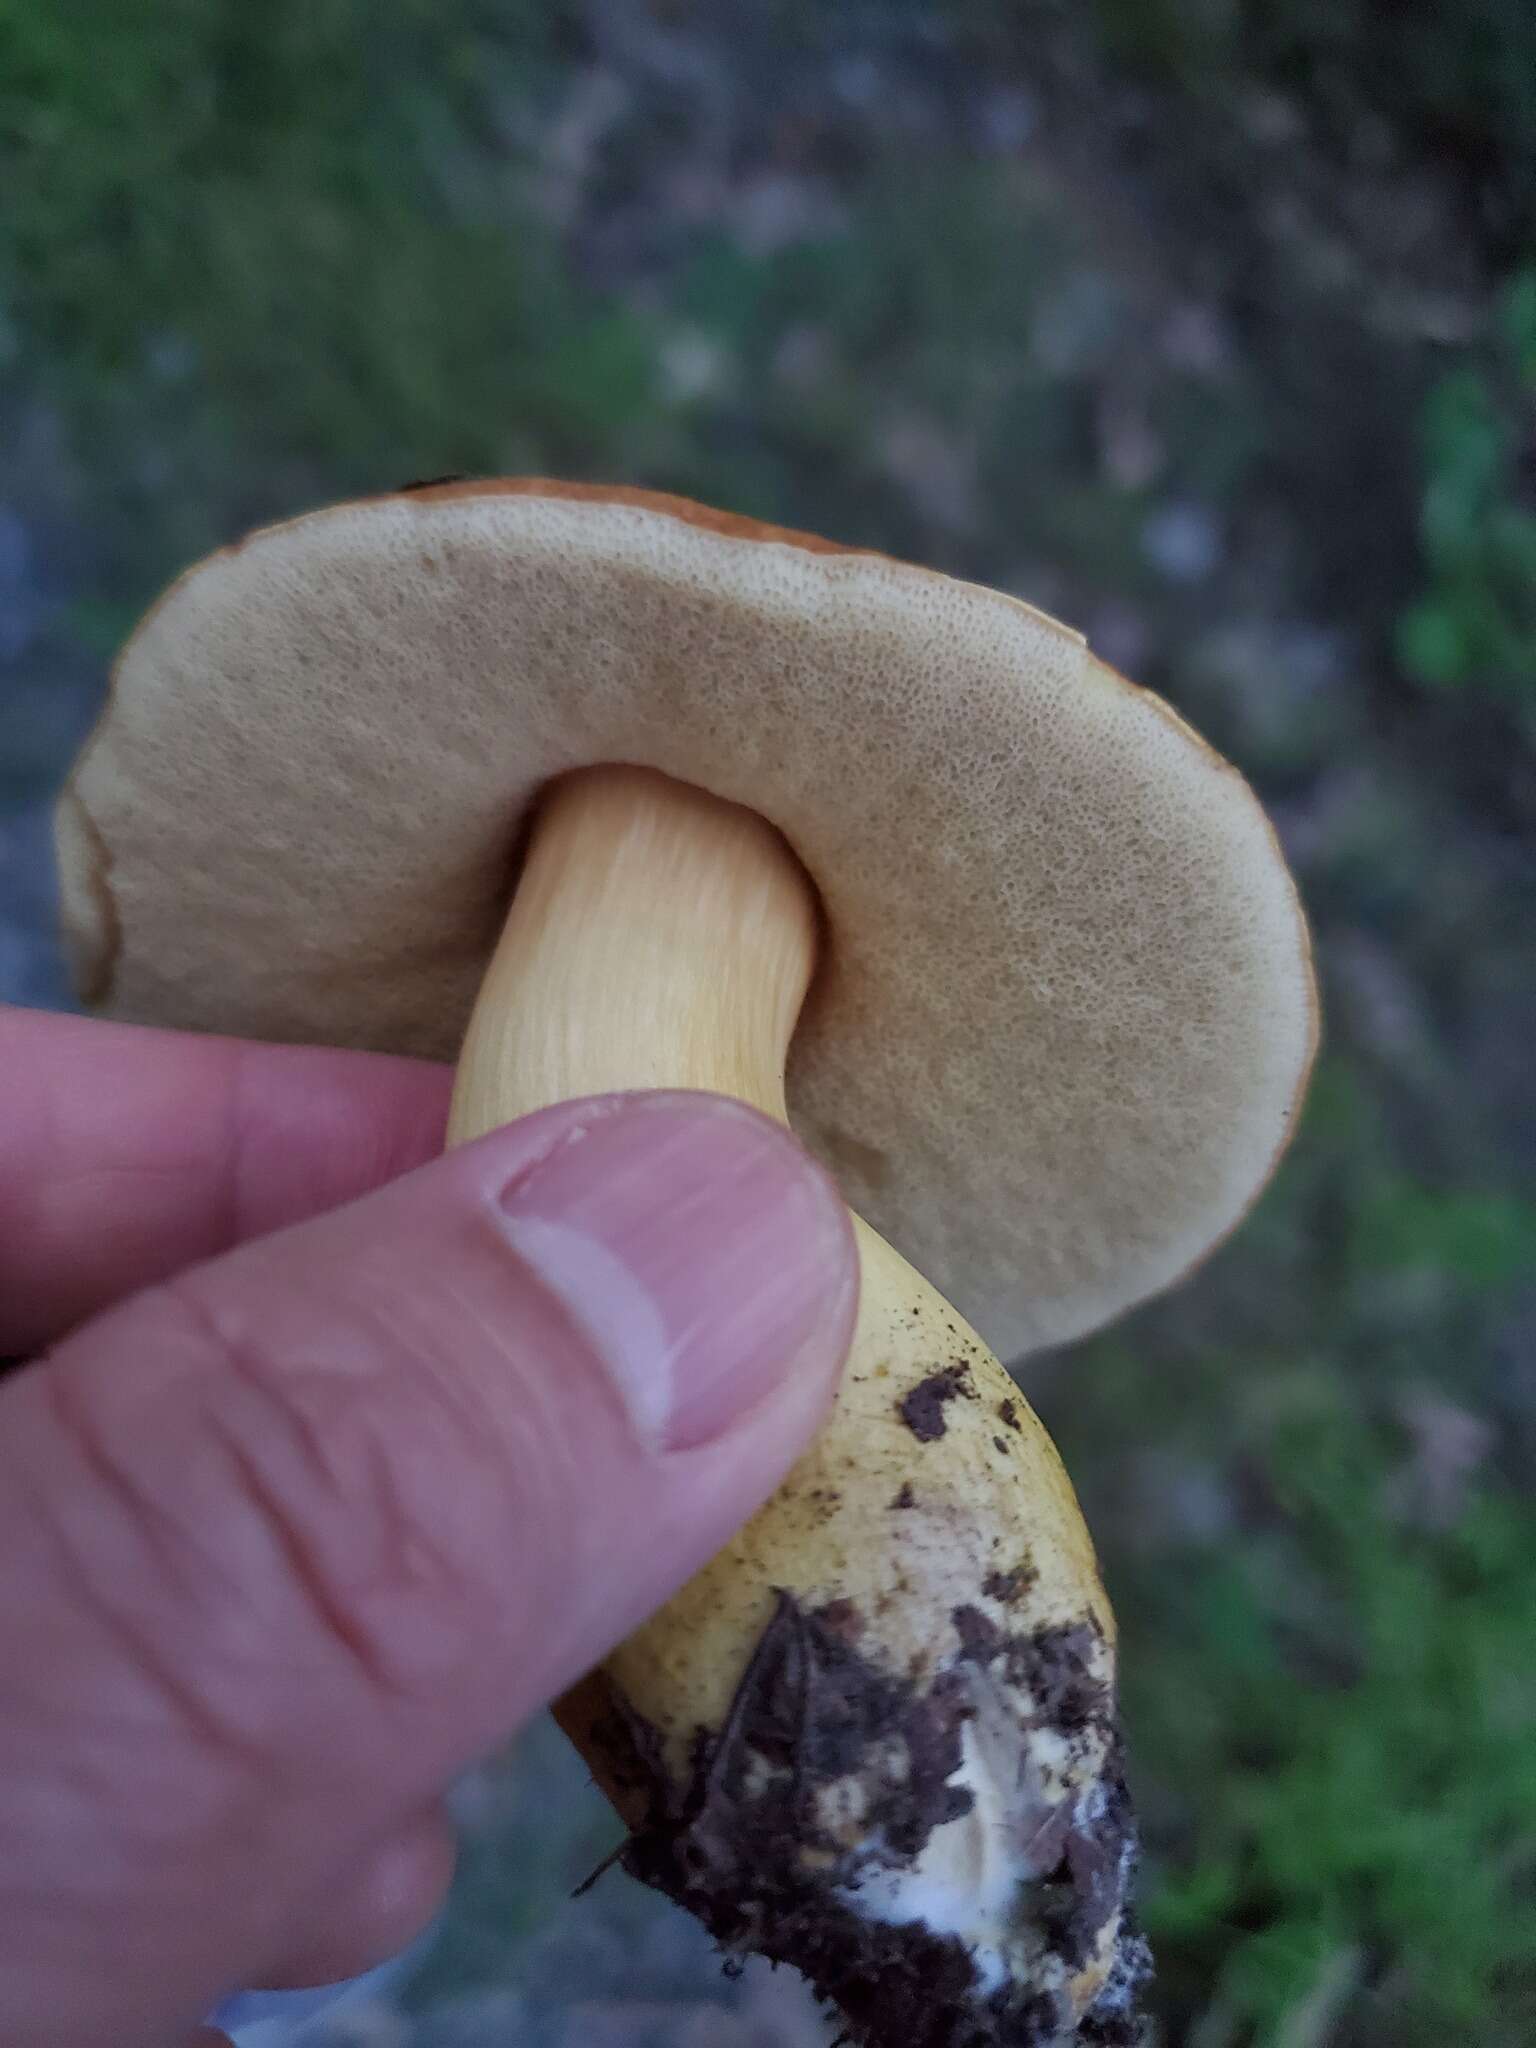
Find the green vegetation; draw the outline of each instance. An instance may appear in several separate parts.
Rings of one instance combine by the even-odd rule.
[[[43,623],[0,681],[28,711],[0,761],[0,821],[58,768],[51,696],[99,666],[134,611],[189,557],[249,523],[331,496],[451,471],[539,470],[649,481],[994,580],[1086,625],[1109,657],[1166,691],[1252,774],[1286,832],[1316,924],[1327,991],[1328,1046],[1294,1157],[1242,1235],[1189,1287],[1029,1382],[1081,1482],[1121,1614],[1164,2048],[1518,2048],[1536,2035],[1536,1269],[1532,748],[1536,732],[1536,527],[1528,457],[1536,400],[1536,268],[1530,267],[1536,16],[1524,5],[1039,5],[1021,36],[1007,7],[918,2],[829,10],[762,0],[626,9],[505,1],[0,0],[0,502],[64,541]],[[526,1819],[475,1839],[453,1932],[422,1995],[511,1978],[558,1884]],[[621,1975],[649,1907],[620,1891]]]
[[[1536,1877],[1536,1752],[1529,1741],[1534,1682],[1529,1660],[1510,1653],[1536,1632],[1536,1588],[1529,1566],[1536,1517],[1496,1498],[1469,1503],[1452,1530],[1406,1536],[1388,1495],[1395,1444],[1364,1431],[1322,1376],[1278,1427],[1253,1476],[1270,1491],[1273,1528],[1223,1559],[1195,1558],[1160,1657],[1149,1643],[1131,1689],[1138,1726],[1182,1777],[1221,1784],[1223,1797],[1195,1808],[1192,1830],[1150,1897],[1154,1937],[1192,1999],[1211,2001],[1197,2039],[1280,2044],[1331,2039],[1340,2014],[1358,1997],[1380,2036],[1410,2048],[1463,2039],[1527,2041],[1536,2023],[1536,1938],[1509,1901]]]
[[[38,381],[92,446],[154,448],[154,477],[92,462],[128,524],[153,500],[158,530],[124,562],[134,601],[166,562],[162,506],[174,503],[178,549],[195,552],[234,519],[265,516],[323,492],[379,488],[437,471],[571,466],[596,447],[625,460],[628,428],[648,410],[647,364],[638,324],[583,290],[524,208],[508,216],[509,167],[487,143],[493,93],[525,110],[545,74],[549,39],[538,5],[457,10],[406,0],[378,9],[350,0],[254,9],[167,0],[129,9],[101,0],[61,7],[0,0],[0,184],[8,194],[0,285]]]
[[[1536,742],[1536,510],[1520,466],[1536,422],[1536,268],[1520,273],[1504,295],[1501,346],[1490,364],[1461,367],[1445,376],[1429,396],[1423,431],[1425,482],[1420,525],[1430,588],[1403,618],[1399,649],[1405,669],[1427,687],[1444,691],[1478,692],[1511,708]]]

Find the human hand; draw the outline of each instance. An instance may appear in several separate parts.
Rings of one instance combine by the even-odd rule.
[[[831,1184],[782,1130],[737,1104],[691,1095],[613,1096],[544,1111],[440,1159],[449,1077],[411,1061],[195,1039],[0,1008],[0,1353],[47,1355],[0,1385],[0,2038],[11,2048],[181,2048],[216,2001],[242,1986],[326,1981],[361,1971],[403,1945],[437,1910],[453,1861],[440,1798],[447,1783],[595,1662],[703,1562],[776,1485],[821,1420],[850,1338],[858,1282],[850,1226]]]

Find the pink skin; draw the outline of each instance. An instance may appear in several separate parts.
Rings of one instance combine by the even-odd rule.
[[[93,1021],[0,1007],[0,1355],[28,1354],[124,1295],[266,1232],[311,1218],[430,1160],[442,1151],[451,1085],[449,1070],[419,1062],[306,1047],[282,1047],[102,1025]]]
[[[0,1009],[0,1351],[48,1354],[0,1387],[0,2036],[12,2048],[165,2048],[200,2040],[198,2017],[233,1989],[349,1976],[397,1949],[437,1910],[453,1861],[439,1800],[446,1785],[594,1662],[689,1575],[775,1486],[820,1422],[851,1334],[858,1282],[848,1220],[827,1180],[782,1131],[741,1106],[698,1095],[612,1097],[548,1110],[439,1159],[449,1079],[404,1060],[201,1040]]]

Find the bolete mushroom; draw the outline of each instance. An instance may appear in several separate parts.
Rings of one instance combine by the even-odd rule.
[[[1285,1146],[1313,1052],[1316,1013],[1304,919],[1272,831],[1244,782],[1165,705],[1099,664],[1078,635],[1014,599],[891,560],[640,491],[526,481],[437,486],[325,510],[259,532],[184,575],[138,627],[58,815],[65,913],[86,998],[121,1018],[459,1059],[453,1138],[584,1092],[667,1085],[726,1091],[790,1121],[861,1212],[862,1311],[834,1415],[787,1483],[720,1556],[563,1705],[563,1719],[631,1827],[628,1866],[698,1914],[728,1950],[794,1962],[842,2010],[851,2040],[902,2048],[1127,2041],[1145,1954],[1126,1905],[1134,1842],[1117,1737],[1113,1622],[1073,1493],[1047,1435],[961,1309],[1007,1352],[1072,1339],[1179,1277],[1240,1219]]]

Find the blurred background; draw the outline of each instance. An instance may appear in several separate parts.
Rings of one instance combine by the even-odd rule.
[[[1275,817],[1316,922],[1328,1039],[1295,1153],[1245,1232],[1173,1298],[1024,1375],[1081,1488],[1123,1624],[1126,1706],[1146,1842],[1145,1911],[1160,1958],[1154,2037],[1168,2048],[1514,2048],[1536,2040],[1536,13],[1525,0],[975,0],[0,0],[0,998],[68,1004],[53,934],[47,806],[136,612],[186,562],[260,519],[441,472],[539,472],[650,483],[997,584],[1082,625],[1105,658],[1163,692],[1252,777]],[[549,1728],[460,1788],[466,1851],[448,1931],[401,2001],[332,2023],[328,2048],[799,2048],[831,2035],[787,1974],[727,1982],[693,1926],[615,1873],[575,1906],[566,1894],[613,1842],[613,1824]]]

